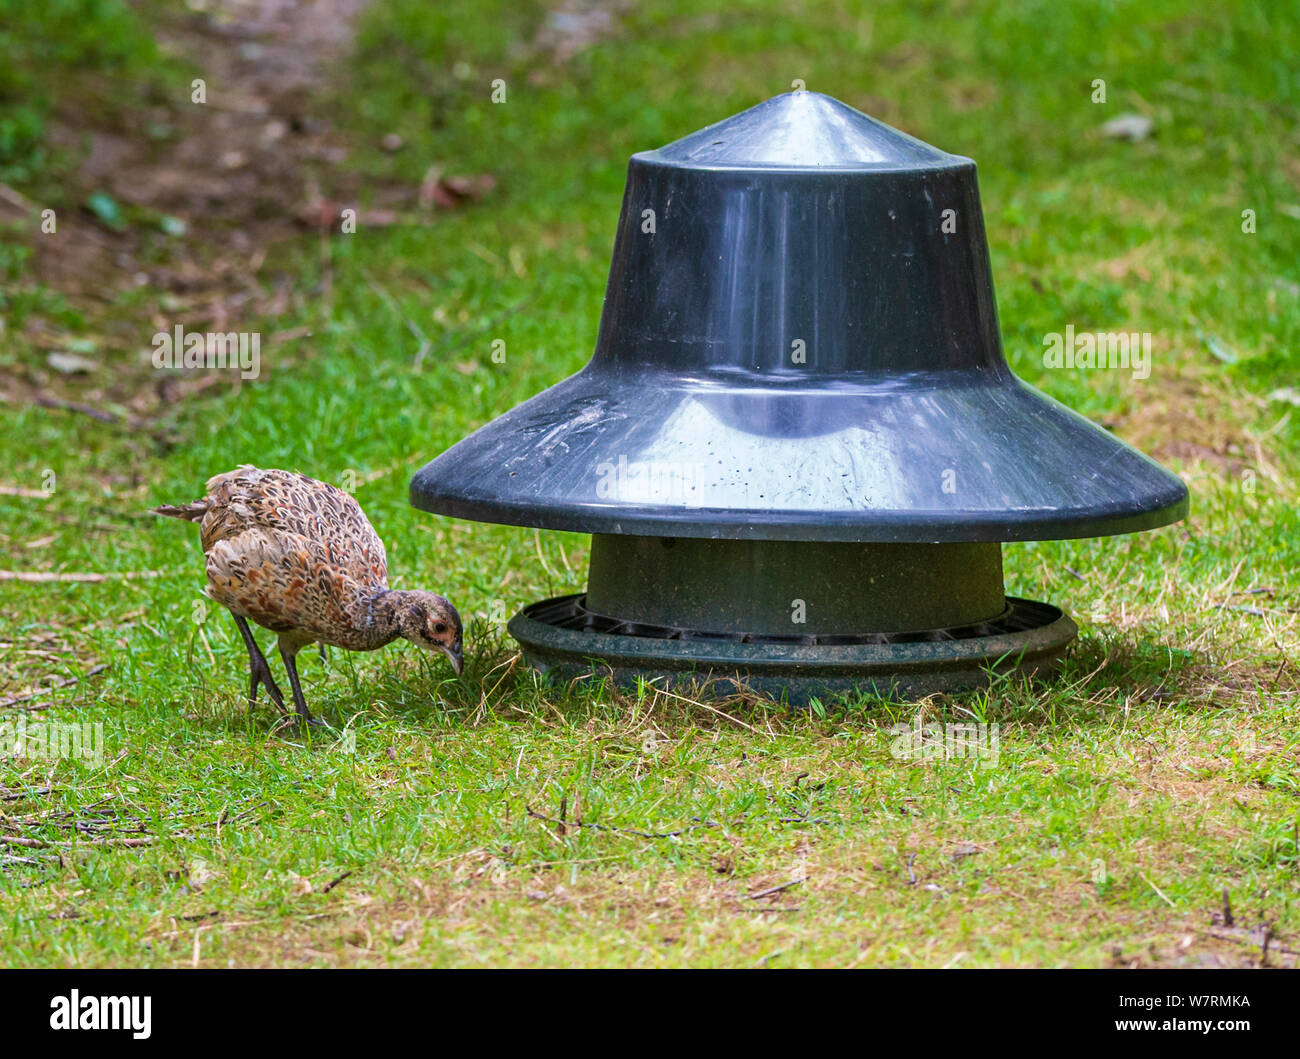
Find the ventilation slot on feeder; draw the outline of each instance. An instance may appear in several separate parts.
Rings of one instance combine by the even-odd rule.
[[[1004,595],[1000,542],[1131,533],[1177,521],[1187,513],[1187,490],[1178,477],[1011,374],[1002,351],[974,162],[937,150],[821,94],[785,94],[661,149],[632,157],[595,352],[586,368],[483,427],[418,471],[410,486],[416,508],[466,519],[593,534],[587,592],[528,605],[508,625],[531,665],[563,675],[612,672],[617,677],[714,678],[799,701],[852,688],[913,696],[979,684],[994,670],[1049,670],[1077,630],[1057,607]]]

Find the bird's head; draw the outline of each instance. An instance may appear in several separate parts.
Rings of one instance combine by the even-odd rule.
[[[448,657],[457,675],[461,674],[463,666],[461,619],[456,609],[444,596],[428,591],[410,591],[403,594],[403,605],[400,611],[399,626],[401,635],[418,646],[431,652],[440,651]]]

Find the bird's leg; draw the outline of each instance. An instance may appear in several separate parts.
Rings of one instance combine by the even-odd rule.
[[[319,653],[322,663],[328,663],[328,657],[326,645],[322,640],[318,644]]]
[[[235,621],[248,650],[250,662],[250,674],[249,709],[255,706],[259,684],[265,685],[271,698],[277,707],[282,711],[286,709],[282,693],[274,681],[267,662],[250,630],[246,619],[232,612]]]
[[[294,646],[286,645],[282,639],[279,646],[280,653],[290,680],[294,703],[299,716],[306,724],[317,725],[321,723],[313,718],[306,704],[301,687],[296,665],[296,656],[298,648]]]

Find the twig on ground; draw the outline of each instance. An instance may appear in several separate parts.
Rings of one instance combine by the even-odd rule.
[[[782,884],[748,895],[749,899],[755,900],[774,895],[806,882],[809,878],[805,876],[794,879]]]
[[[155,836],[138,836],[90,839],[74,843],[70,842],[56,842],[20,836],[10,836],[0,835],[0,843],[35,849],[48,848],[71,848],[75,846],[118,847],[141,847],[151,845],[157,840]]]
[[[32,395],[32,400],[37,406],[57,410],[64,410],[82,414],[101,422],[116,425],[122,422],[122,417],[115,413],[78,402],[69,401],[43,394]]]
[[[0,701],[0,708],[12,707],[37,698],[46,694],[52,694],[56,690],[72,685],[106,670],[110,667],[106,664],[98,664],[86,672],[83,676],[65,678],[55,683],[53,682],[34,691]],[[23,708],[28,712],[34,712],[51,708],[55,704],[51,702]]]
[[[99,583],[117,579],[129,580],[166,576],[172,571],[160,570],[134,571],[119,571],[106,573],[92,572],[20,571],[0,570],[0,581],[16,581],[30,583]]]
[[[720,824],[710,821],[702,821],[676,830],[664,832],[652,832],[603,824],[577,821],[572,822],[550,817],[537,812],[526,806],[526,813],[530,817],[557,826],[564,833],[563,829],[570,827],[584,828],[632,835],[649,839],[669,838],[700,829],[717,828]]]
[[[1143,873],[1139,872],[1139,876],[1149,885],[1154,892],[1172,908],[1177,907],[1163,891]]]
[[[52,793],[52,789],[48,786],[30,791],[18,791],[10,789],[2,789],[4,793],[0,793],[0,801],[13,801]]]
[[[701,707],[726,719],[762,737],[764,733],[743,721],[721,710],[715,708],[706,703],[677,694],[664,688],[655,688],[661,693],[693,706]]]
[[[338,876],[324,886],[320,891],[322,893],[328,893],[350,876],[354,874],[354,870],[348,870]]]
[[[1300,950],[1285,948],[1272,943],[1275,937],[1269,927],[1264,927],[1261,933],[1261,940],[1255,940],[1248,936],[1241,937],[1204,930],[1196,930],[1201,936],[1212,938],[1248,947],[1261,949],[1261,954],[1266,956],[1267,950],[1287,955],[1300,956]]]
[[[50,844],[42,840],[28,838],[17,836],[8,836],[0,835],[0,843],[28,848],[38,849],[47,847]]]
[[[0,199],[9,203],[19,209],[32,213],[38,212],[36,204],[6,184],[0,183]]]

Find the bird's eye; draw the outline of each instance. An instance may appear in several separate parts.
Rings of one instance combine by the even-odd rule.
[[[446,624],[440,621],[435,624],[435,632],[440,634],[445,632],[447,628]]]

